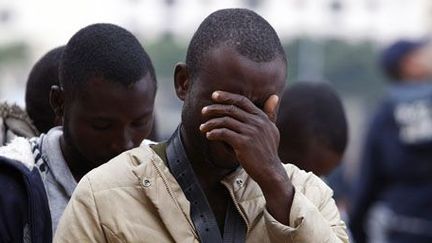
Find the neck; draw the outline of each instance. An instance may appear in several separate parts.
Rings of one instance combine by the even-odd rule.
[[[60,145],[63,156],[70,170],[76,181],[78,181],[88,172],[93,168],[87,168],[89,167],[85,165],[90,165],[83,156],[81,156],[74,146],[69,145],[66,141],[63,134],[60,138]]]
[[[202,144],[193,143],[193,139],[191,139],[187,136],[187,132],[185,131],[183,125],[180,129],[181,138],[185,151],[193,169],[203,188],[212,188],[216,186],[220,186],[220,182],[224,177],[232,172],[230,169],[220,168],[213,165],[206,157],[206,151],[202,149]]]

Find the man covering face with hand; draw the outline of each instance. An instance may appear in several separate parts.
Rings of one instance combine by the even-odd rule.
[[[287,62],[281,43],[274,29],[259,15],[247,9],[225,9],[214,12],[204,20],[194,35],[190,43],[185,64],[177,64],[174,79],[177,96],[183,101],[182,122],[168,141],[147,147],[142,147],[128,151],[86,175],[80,183],[62,219],[55,238],[56,242],[273,242],[348,242],[347,235],[332,197],[332,191],[316,176],[304,172],[292,165],[283,165],[278,156],[279,133],[274,123],[280,95],[285,85]]]

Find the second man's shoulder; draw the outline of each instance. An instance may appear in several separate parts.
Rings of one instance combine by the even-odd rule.
[[[84,176],[82,180],[86,179],[91,185],[93,192],[122,187],[134,187],[139,181],[140,176],[137,174],[146,169],[146,167],[151,166],[153,160],[160,160],[157,154],[147,145],[142,144],[139,147],[126,151],[115,157],[108,162],[94,169]]]

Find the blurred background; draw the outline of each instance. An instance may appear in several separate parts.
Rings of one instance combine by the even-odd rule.
[[[368,117],[384,92],[385,79],[377,63],[377,56],[382,47],[399,38],[428,38],[432,31],[432,1],[428,0],[236,0],[78,0],[71,1],[58,0],[0,0],[0,101],[15,102],[20,105],[24,105],[24,90],[26,79],[31,67],[37,59],[54,47],[65,44],[74,33],[86,25],[99,22],[107,22],[117,24],[130,30],[139,38],[151,57],[157,70],[159,85],[157,100],[157,114],[159,134],[162,139],[167,137],[175,128],[179,121],[181,104],[176,97],[173,89],[172,72],[174,64],[179,61],[184,61],[187,44],[196,28],[207,15],[217,9],[231,7],[245,7],[255,10],[269,21],[279,34],[289,59],[289,76],[287,82],[292,83],[299,80],[318,81],[327,81],[332,82],[343,99],[348,116],[350,127],[350,142],[345,161],[350,164],[349,168],[355,168]]]

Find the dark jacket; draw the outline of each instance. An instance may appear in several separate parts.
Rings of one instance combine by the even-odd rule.
[[[349,214],[350,220],[349,226],[357,243],[365,242],[365,227],[368,210],[377,202],[382,203],[397,215],[421,219],[432,222],[432,98],[432,85],[403,85],[392,87],[386,100],[381,104],[372,121],[365,142],[363,157],[356,182],[353,188],[352,206]]]
[[[0,242],[28,242],[28,240],[24,241],[25,238],[30,240],[33,243],[48,243],[52,241],[51,222],[49,207],[44,186],[38,169],[34,166],[31,170],[22,163],[18,161],[0,156]]]

